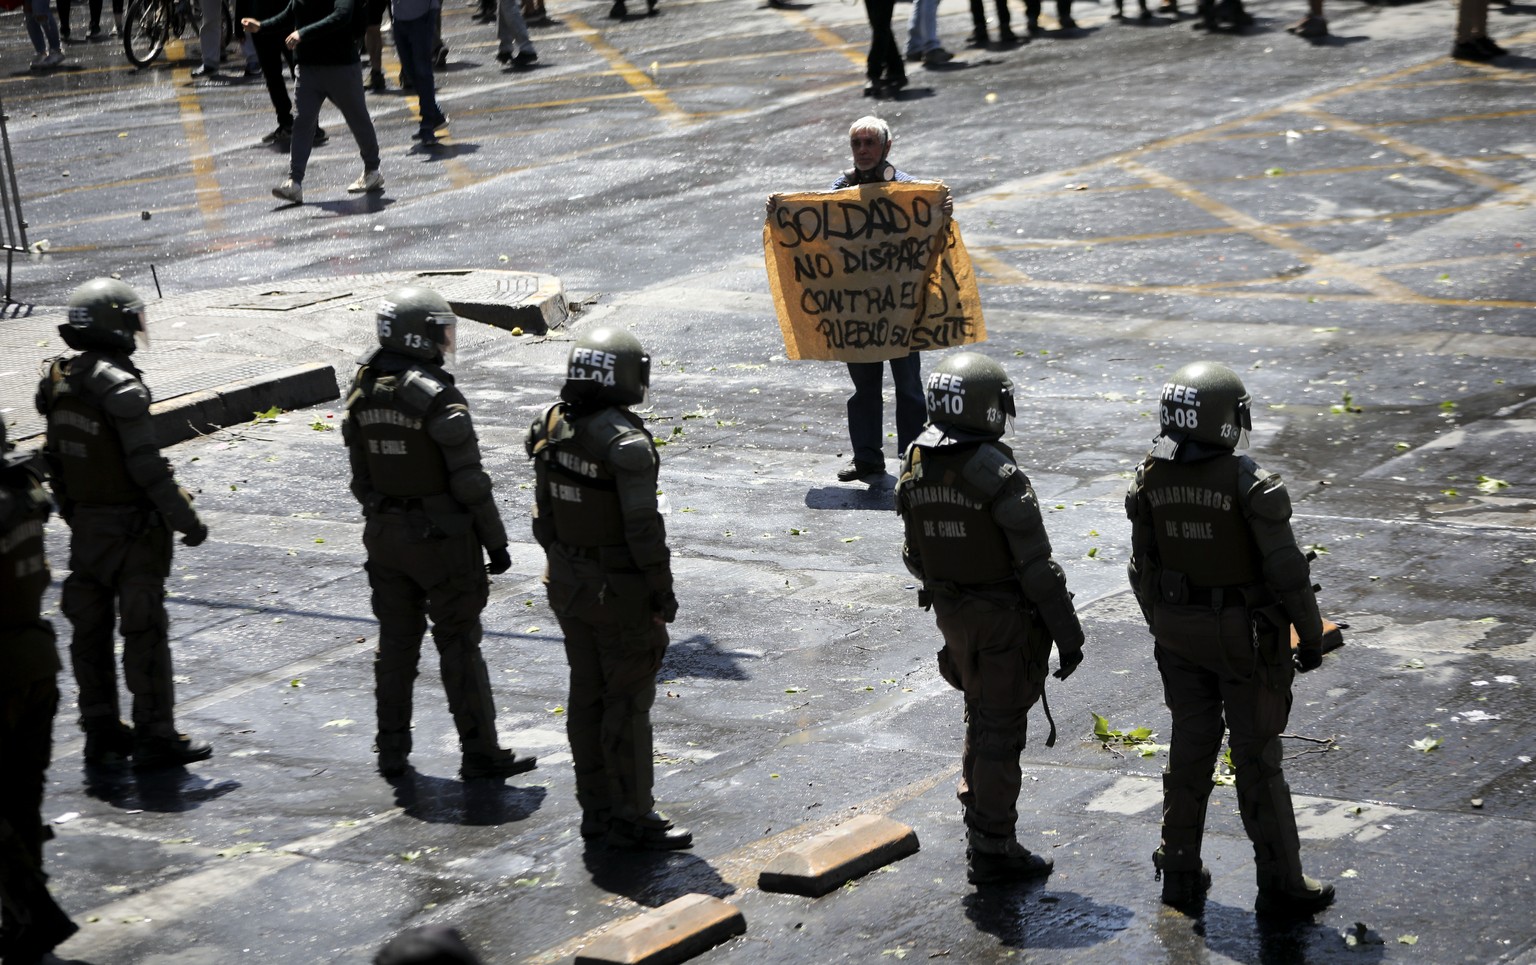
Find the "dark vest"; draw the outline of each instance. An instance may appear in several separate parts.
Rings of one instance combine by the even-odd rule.
[[[1164,570],[1182,572],[1192,587],[1230,587],[1260,583],[1262,571],[1257,546],[1240,507],[1238,489],[1239,457],[1232,453],[1191,463],[1148,460],[1143,493],[1151,508],[1159,557]]]
[[[366,367],[359,373],[355,387],[360,394],[349,410],[367,465],[373,488],[385,497],[418,498],[442,494],[448,490],[448,475],[441,449],[425,430],[425,412],[413,412],[396,397],[397,373],[383,374]]]
[[[0,486],[9,491],[19,509],[9,525],[0,530],[0,629],[11,628],[40,620],[40,603],[51,579],[45,556],[43,525],[49,514],[49,501],[37,479],[23,468],[0,464]]]
[[[912,525],[908,530],[916,539],[926,580],[969,585],[996,583],[1014,579],[1013,559],[1005,536],[991,516],[991,500],[962,478],[962,471],[974,452],[972,445],[932,449],[919,446],[912,449],[910,461],[922,469],[915,479],[903,487],[903,502]]]
[[[614,475],[600,459],[594,458],[582,443],[586,435],[578,421],[576,437],[546,446],[540,456],[545,462],[548,495],[553,512],[556,540],[569,546],[590,548],[625,544],[624,523]]]
[[[71,371],[70,360],[57,360],[51,365],[46,382],[47,448],[56,484],[65,496],[77,503],[116,505],[137,503],[145,499],[144,490],[129,476],[124,452],[116,428],[83,385],[84,374]]]

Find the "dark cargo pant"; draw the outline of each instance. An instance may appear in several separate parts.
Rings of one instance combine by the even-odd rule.
[[[0,903],[5,931],[11,932],[34,922],[64,917],[46,889],[46,878],[42,869],[42,845],[47,836],[41,814],[46,772],[50,762],[52,729],[59,697],[56,677],[49,675],[18,685],[7,684],[0,691],[0,760],[4,761],[6,773],[5,793],[0,794]],[[6,634],[0,634],[0,647],[9,649],[15,642]]]
[[[61,609],[74,628],[69,654],[79,690],[80,725],[87,732],[97,726],[114,726],[121,717],[114,654],[114,625],[119,623],[124,642],[123,677],[132,698],[132,720],[138,737],[174,737],[174,684],[165,605],[165,583],[172,562],[172,533],[155,512],[134,507],[79,505],[71,513],[70,575],[62,582]]]
[[[649,715],[656,696],[656,680],[669,640],[665,626],[655,620],[644,575],[635,572],[605,572],[597,562],[579,550],[556,544],[549,549],[548,597],[562,629],[571,676],[566,717],[575,773],[577,800],[584,812],[596,814],[610,812],[615,819],[633,821],[654,809],[653,734]]]
[[[963,592],[957,596],[936,594],[933,607],[946,646],[937,655],[942,676],[965,695],[966,730],[958,797],[964,807],[967,826],[989,836],[1011,838],[1014,834],[1022,776],[1019,757],[1025,746],[1028,710],[1039,700],[1043,690],[1050,640],[1036,624],[1022,594]]]
[[[1242,820],[1254,847],[1259,876],[1300,874],[1299,841],[1289,792],[1282,770],[1280,733],[1285,729],[1292,700],[1290,685],[1294,674],[1288,650],[1279,650],[1283,638],[1271,629],[1255,636],[1245,606],[1228,607],[1217,614],[1208,607],[1157,605],[1154,611],[1155,654],[1172,720],[1169,766],[1165,774],[1162,840],[1166,870],[1198,871],[1207,804],[1213,786],[1212,775],[1226,731],[1230,731],[1231,754]]]
[[[373,608],[381,629],[374,663],[378,751],[411,751],[412,692],[418,669],[422,641],[430,617],[445,690],[463,753],[493,755],[498,747],[495,709],[488,673],[480,648],[482,633],[480,618],[489,594],[480,544],[472,531],[446,537],[429,532],[430,524],[422,513],[377,512],[368,519],[363,535]]]

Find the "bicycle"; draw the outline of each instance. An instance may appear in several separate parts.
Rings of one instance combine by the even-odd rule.
[[[168,41],[179,38],[189,31],[193,37],[198,36],[202,23],[200,0],[128,0],[122,31],[124,50],[128,60],[138,68],[146,67],[158,57]],[[227,48],[234,36],[234,21],[229,0],[222,0],[222,45]]]

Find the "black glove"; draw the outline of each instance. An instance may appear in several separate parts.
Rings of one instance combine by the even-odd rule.
[[[507,548],[504,546],[496,549],[488,550],[489,563],[487,567],[487,572],[492,575],[503,574],[511,568],[511,559]]]
[[[1063,651],[1058,648],[1060,666],[1052,675],[1058,679],[1064,681],[1073,674],[1084,658],[1083,651],[1079,648]]]
[[[652,610],[661,616],[665,623],[672,623],[675,619],[678,609],[678,602],[673,591],[669,590],[652,593]]]
[[[190,547],[196,547],[205,541],[209,532],[208,527],[199,520],[181,536],[181,544]]]
[[[1295,663],[1298,671],[1304,673],[1317,668],[1322,664],[1323,656],[1321,641],[1315,646],[1299,645],[1294,654]]]

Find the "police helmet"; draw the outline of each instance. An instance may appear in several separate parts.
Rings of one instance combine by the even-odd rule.
[[[405,286],[389,292],[380,303],[376,317],[378,341],[381,347],[401,354],[434,362],[453,359],[455,354],[457,317],[446,300],[434,290],[419,286]]]
[[[569,355],[566,381],[561,394],[566,401],[574,403],[602,403],[614,405],[630,405],[642,402],[645,398],[649,383],[651,358],[636,338],[626,330],[615,326],[601,326],[586,331],[576,340]]]
[[[139,341],[148,346],[145,305],[133,288],[120,280],[103,277],[86,282],[75,289],[68,302],[68,319],[59,329],[60,335],[70,347],[79,350],[95,350],[132,354]]]
[[[1007,420],[1016,415],[1011,381],[997,362],[977,352],[963,351],[947,355],[927,377],[925,397],[929,422],[938,426],[1000,436],[1005,429]]]
[[[1251,421],[1250,406],[1251,398],[1241,380],[1232,369],[1218,362],[1199,361],[1180,368],[1163,387],[1160,405],[1160,422],[1163,435],[1176,442],[1186,439],[1226,449],[1247,448]]]

